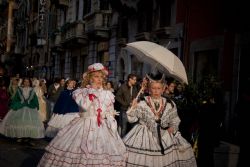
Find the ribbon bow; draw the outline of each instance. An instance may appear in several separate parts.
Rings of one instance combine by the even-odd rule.
[[[93,102],[93,100],[97,97],[93,94],[89,94],[89,100]]]
[[[100,127],[101,121],[101,112],[102,112],[101,108],[98,108],[97,111],[98,112],[97,119],[98,127]]]

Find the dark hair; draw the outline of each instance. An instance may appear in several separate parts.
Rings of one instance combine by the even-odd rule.
[[[134,77],[138,77],[134,74],[129,74],[127,78],[128,81],[131,77],[132,80]]]
[[[114,83],[111,81],[107,81],[106,84],[109,83],[110,83],[112,88],[114,88]]]

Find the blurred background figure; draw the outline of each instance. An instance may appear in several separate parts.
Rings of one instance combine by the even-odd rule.
[[[0,121],[4,118],[7,113],[9,109],[8,107],[9,103],[9,97],[8,90],[6,86],[4,81],[2,80],[0,80]]]
[[[173,80],[175,79],[170,79],[172,78],[168,79],[167,78],[165,90],[163,93],[163,96],[166,98],[168,98],[172,100],[174,99],[174,92],[176,85],[175,81]]]
[[[112,81],[107,81],[106,85],[106,89],[109,90],[113,93],[115,93],[114,86]]]
[[[13,98],[17,90],[19,82],[19,78],[15,77],[12,77],[10,83],[9,87],[8,88],[8,92],[11,99]]]
[[[79,111],[78,107],[75,101],[72,97],[72,93],[74,90],[75,82],[76,81],[72,79],[68,79],[65,84],[65,89],[61,92],[59,97],[55,104],[53,111],[53,114],[51,118],[48,123],[48,126],[46,130],[46,137],[48,137],[53,138],[55,135],[56,137],[57,132],[65,126],[76,117],[79,117],[78,111]]]
[[[42,89],[40,82],[40,80],[36,79],[34,79],[32,85],[33,83],[33,87],[36,94],[38,98],[39,106],[39,113],[42,121],[45,122],[46,122],[47,118],[47,106],[43,90]]]
[[[47,95],[49,104],[48,115],[47,113],[48,118],[47,119],[49,120],[53,113],[54,106],[60,94],[64,89],[64,80],[62,80],[59,78],[55,78],[54,83],[51,84],[48,88],[48,97]]]
[[[38,100],[36,94],[34,90],[31,86],[31,82],[29,78],[25,78],[24,77],[22,85],[24,86],[18,88],[16,93],[14,97],[11,102],[9,111],[5,117],[2,122],[1,133],[7,137],[16,138],[18,142],[25,141],[31,142],[30,141],[30,139],[35,139],[44,138],[44,134],[45,130],[42,121],[38,112],[39,105]]]
[[[127,78],[127,82],[123,83],[118,89],[116,95],[115,93],[115,98],[116,102],[118,102],[120,112],[118,125],[119,123],[120,133],[121,137],[125,136],[125,135],[128,131],[128,123],[127,116],[126,112],[130,105],[133,99],[137,96],[138,90],[136,84],[137,80],[137,76],[134,74],[129,74]]]

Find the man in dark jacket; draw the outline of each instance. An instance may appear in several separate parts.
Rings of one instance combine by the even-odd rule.
[[[136,84],[137,78],[135,74],[129,74],[127,78],[127,82],[126,82],[119,87],[116,94],[115,99],[119,104],[120,112],[119,121],[119,125],[121,129],[121,137],[123,137],[127,132],[127,122],[128,124],[126,112],[128,109],[133,99],[137,96],[138,90],[136,86]]]

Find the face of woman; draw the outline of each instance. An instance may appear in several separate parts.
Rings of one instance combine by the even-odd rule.
[[[108,82],[107,85],[108,90],[109,89],[112,88],[111,83]]]
[[[154,83],[151,83],[149,88],[151,95],[151,97],[156,98],[162,97],[161,96],[164,90],[164,87],[162,83],[154,82],[156,83],[152,82]]]
[[[73,89],[74,87],[74,81],[69,81],[67,87],[69,89]]]
[[[92,73],[90,81],[91,81],[91,85],[95,88],[101,88],[103,83],[103,76],[102,72],[98,71]]]
[[[30,81],[28,79],[24,79],[23,83],[24,87],[29,87],[30,85]]]
[[[18,85],[18,79],[14,78],[13,80],[12,78],[12,85]]]

